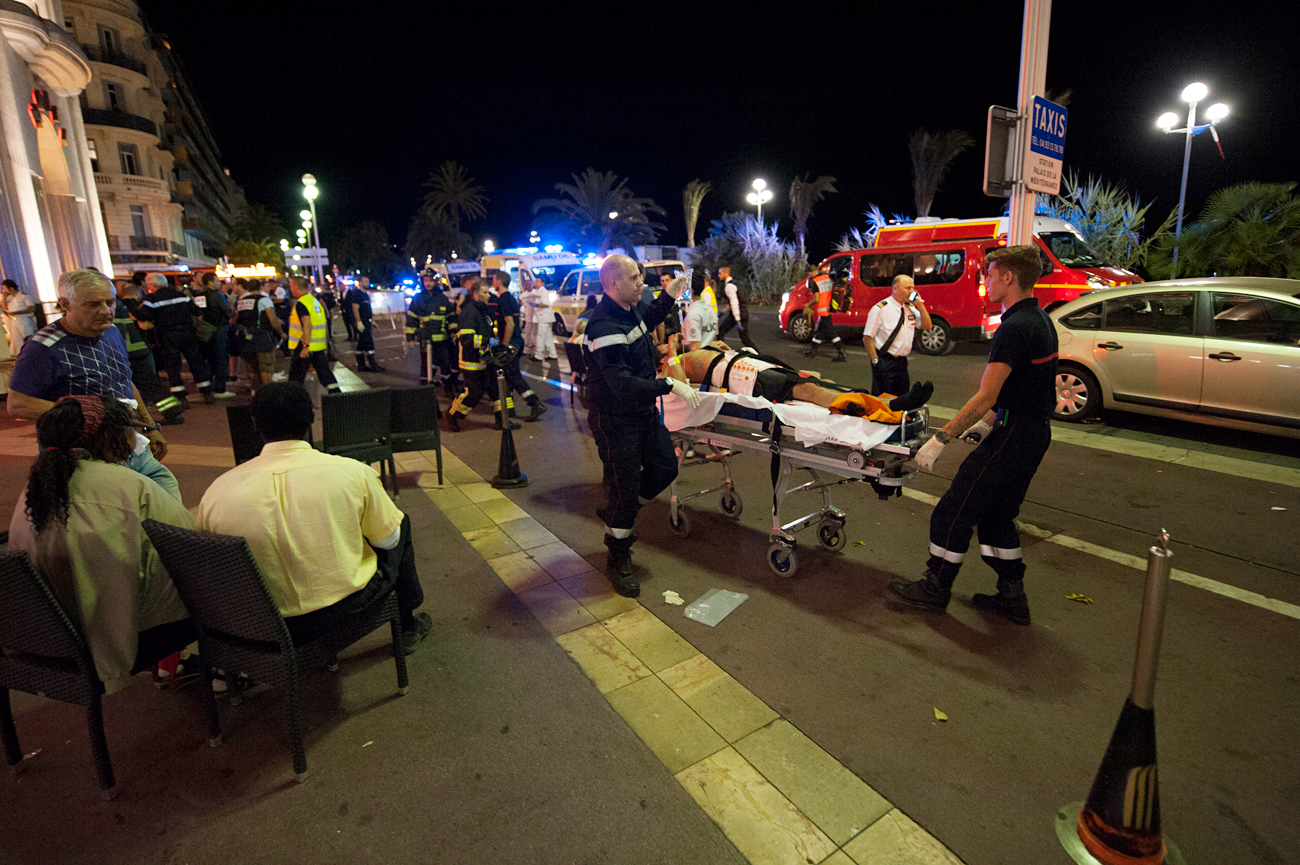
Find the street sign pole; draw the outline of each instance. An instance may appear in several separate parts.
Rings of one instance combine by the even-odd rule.
[[[1015,137],[1016,157],[1013,164],[1021,167],[1022,173],[1020,179],[1012,185],[1009,213],[1008,245],[1026,245],[1032,242],[1036,193],[1026,186],[1023,170],[1029,150],[1033,126],[1034,97],[1044,93],[1051,11],[1051,0],[1025,0],[1017,108],[1020,117],[1018,133]]]

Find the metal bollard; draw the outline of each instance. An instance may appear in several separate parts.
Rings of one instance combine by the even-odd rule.
[[[1158,536],[1159,546],[1154,545],[1149,548],[1147,571],[1135,659],[1130,700],[1138,707],[1148,710],[1152,709],[1159,653],[1162,636],[1170,574],[1172,553],[1168,548],[1169,534],[1163,528]]]

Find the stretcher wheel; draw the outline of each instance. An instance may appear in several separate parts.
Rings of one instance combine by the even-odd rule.
[[[841,524],[835,521],[826,520],[819,524],[817,531],[817,538],[819,543],[828,550],[839,550],[845,545],[846,537]]]
[[[794,548],[778,543],[773,543],[768,550],[768,564],[777,575],[791,577],[797,572],[798,562],[797,552]]]
[[[691,527],[689,518],[685,510],[679,507],[678,510],[678,518],[674,520],[670,510],[669,519],[669,526],[674,535],[680,538],[685,538],[690,535]]]
[[[733,488],[723,493],[720,499],[720,506],[723,513],[727,516],[734,519],[739,518],[743,510],[743,502],[740,496]]]
[[[856,470],[860,470],[866,465],[866,457],[860,452],[854,450],[847,458],[846,462],[849,467]]]

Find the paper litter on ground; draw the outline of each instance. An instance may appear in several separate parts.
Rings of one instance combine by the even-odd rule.
[[[687,607],[684,612],[686,617],[710,627],[714,627],[749,597],[747,594],[737,593],[725,590],[711,589]]]

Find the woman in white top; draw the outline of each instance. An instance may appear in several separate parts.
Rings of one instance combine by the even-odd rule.
[[[7,278],[3,283],[2,305],[0,305],[0,314],[3,318],[11,355],[16,357],[25,341],[35,333],[35,319],[33,303],[30,297],[21,291],[13,280]]]

